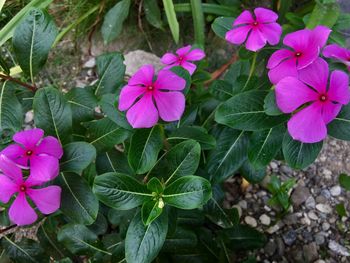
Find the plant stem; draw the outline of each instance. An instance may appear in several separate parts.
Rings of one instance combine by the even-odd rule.
[[[195,38],[195,43],[203,49],[204,47],[205,42],[205,38],[204,29],[205,31],[204,17],[201,0],[191,0],[191,5],[194,28]]]
[[[251,78],[255,70],[256,63],[257,53],[258,52],[255,52],[253,58],[252,63],[250,69],[249,75],[247,80],[242,90],[243,92],[247,86],[248,85]]]
[[[236,55],[238,54],[233,54],[233,55],[229,61],[223,65],[218,69],[211,74],[211,76],[210,80],[207,81],[203,84],[207,85],[209,84],[221,76],[230,66],[232,64],[237,61],[238,56]]]
[[[0,78],[2,79],[11,81],[16,83],[31,90],[31,91],[36,92],[38,88],[35,86],[33,86],[18,80],[8,75],[0,74]]]

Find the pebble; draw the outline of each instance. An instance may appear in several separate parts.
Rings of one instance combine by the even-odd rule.
[[[312,262],[318,259],[318,253],[317,246],[315,242],[313,242],[309,244],[303,246],[303,250],[306,263],[307,262]]]
[[[282,257],[286,255],[284,255],[285,253],[285,246],[282,239],[279,236],[276,240],[277,248],[278,255]]]
[[[270,225],[271,221],[270,217],[265,214],[261,215],[259,218],[260,222],[264,225]]]
[[[292,214],[288,214],[283,218],[283,222],[287,225],[291,225],[299,223],[298,222],[298,217],[296,213]]]
[[[83,64],[83,68],[91,68],[95,67],[96,63],[96,61],[95,57],[93,57],[91,58]]]
[[[314,220],[318,220],[318,216],[314,213],[316,212],[310,211],[309,210],[308,214],[307,214],[310,219]]]
[[[278,231],[280,228],[278,224],[276,224],[270,227],[266,230],[267,233],[272,234]]]
[[[317,204],[316,207],[317,210],[323,213],[327,214],[331,214],[333,210],[332,209],[329,205],[325,204]]]
[[[317,245],[321,245],[325,243],[325,237],[323,233],[321,232],[320,232],[316,234],[315,237],[315,241]]]
[[[284,234],[283,235],[282,237],[285,244],[289,246],[291,246],[295,241],[297,237],[297,235],[295,231],[294,230],[290,230]]]
[[[25,121],[24,119],[25,123],[30,123],[32,120],[33,122],[34,114],[32,110],[30,111],[28,111],[25,115]]]
[[[328,222],[324,222],[322,225],[323,232],[324,231],[328,231],[330,228],[330,224]]]
[[[327,189],[322,189],[321,191],[321,195],[325,197],[327,199],[331,198],[331,192]]]
[[[272,169],[277,169],[278,168],[278,164],[274,162],[272,162],[271,161],[270,166]]]
[[[339,196],[341,193],[341,188],[338,184],[337,186],[333,186],[330,190],[331,195],[335,197],[335,196]]]
[[[247,209],[247,201],[243,200],[242,200],[240,201],[239,201],[238,205],[243,209]]]
[[[327,203],[328,199],[323,195],[320,195],[316,197],[316,202],[322,204],[323,204]]]
[[[300,185],[296,187],[292,194],[291,199],[294,205],[297,207],[304,203],[309,197],[311,195],[309,190],[307,187],[301,186]]]
[[[308,209],[314,209],[316,205],[316,204],[315,200],[313,196],[309,196],[305,202],[305,207]]]
[[[246,223],[247,224],[253,227],[257,227],[257,222],[254,218],[250,216],[246,216],[244,220]]]
[[[272,240],[270,240],[265,246],[264,251],[267,255],[272,256],[275,252],[277,250],[277,246],[276,242],[275,242]]]
[[[330,240],[328,244],[329,249],[336,253],[337,254],[343,256],[350,256],[350,254],[348,250],[349,249],[347,249],[343,246],[336,242],[332,240]]]

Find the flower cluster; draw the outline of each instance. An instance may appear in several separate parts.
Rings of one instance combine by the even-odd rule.
[[[60,206],[61,188],[57,186],[40,187],[44,184],[54,179],[59,174],[59,160],[63,154],[63,150],[59,142],[56,138],[49,136],[43,138],[45,132],[40,129],[33,129],[24,131],[18,132],[13,136],[13,140],[17,143],[7,146],[0,154],[0,201],[5,203],[9,202],[12,196],[16,196],[9,210],[9,216],[11,221],[18,225],[28,225],[34,223],[37,219],[37,215],[35,211],[28,202],[27,197],[29,197],[43,214],[51,214],[58,210]],[[29,170],[29,174],[27,178],[23,177],[22,169]]]
[[[285,113],[291,113],[292,117],[288,122],[288,133],[296,140],[306,143],[313,143],[321,141],[327,136],[327,126],[339,113],[343,105],[349,104],[350,98],[349,82],[347,74],[336,69],[330,75],[327,62],[319,57],[322,49],[327,41],[331,30],[324,26],[318,26],[313,29],[305,29],[287,34],[283,39],[283,43],[286,48],[282,48],[273,53],[269,59],[267,66],[269,79],[275,86],[276,102],[280,110]],[[233,22],[233,29],[227,32],[226,38],[230,43],[241,44],[247,39],[246,48],[252,51],[256,51],[264,47],[267,42],[272,45],[278,44],[281,33],[281,27],[276,23],[278,16],[270,10],[257,7],[254,11],[255,19],[249,11],[245,11]],[[324,57],[335,59],[345,64],[350,69],[350,51],[334,44],[325,47],[323,53]],[[328,84],[329,74],[331,79]]]
[[[184,112],[185,106],[185,96],[181,91],[185,89],[186,85],[186,81],[170,70],[172,67],[179,66],[185,68],[191,76],[196,69],[196,65],[190,62],[202,60],[205,56],[203,51],[199,49],[192,49],[192,46],[188,45],[177,50],[176,55],[171,53],[167,53],[161,58],[161,62],[167,66],[158,72],[156,77],[153,65],[144,65],[130,78],[127,85],[122,88],[119,98],[118,110],[123,111],[127,111],[126,118],[133,128],[150,128],[157,124],[159,117],[163,120],[169,122],[179,120]]]

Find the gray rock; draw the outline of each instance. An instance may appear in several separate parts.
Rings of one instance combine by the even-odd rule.
[[[92,57],[83,64],[83,68],[91,68],[95,67],[96,63],[96,61],[95,57]]]
[[[310,232],[306,230],[303,230],[302,232],[302,236],[305,243],[307,243],[313,241],[313,234]],[[308,242],[305,242],[306,241]]]
[[[320,195],[316,197],[316,203],[323,204],[327,203],[327,199],[328,200],[325,196],[321,195]]]
[[[284,256],[285,252],[285,246],[283,241],[282,238],[278,237],[276,240],[277,248],[277,252],[280,257]]]
[[[288,214],[283,218],[283,222],[287,225],[293,225],[298,223],[298,217],[295,213],[293,214]]]
[[[264,252],[265,253],[270,256],[271,256],[275,253],[277,249],[277,245],[275,241],[271,240],[265,245]]]
[[[125,58],[124,62],[126,66],[126,74],[131,76],[132,75],[143,65],[148,64],[153,64],[157,72],[159,70],[164,66],[160,61],[160,58],[153,54],[142,50],[136,50],[128,53],[123,57]]]
[[[325,197],[327,199],[331,198],[331,194],[329,190],[327,189],[322,189],[321,191],[321,195]]]
[[[243,209],[247,209],[247,205],[248,207],[247,202],[248,201],[242,200],[240,201],[239,201],[238,205]]]
[[[320,232],[316,234],[315,237],[315,241],[317,245],[323,245],[325,242],[325,237],[323,233],[321,232]]]
[[[335,196],[339,196],[341,193],[341,187],[338,185],[334,186],[330,189],[330,191],[331,195],[337,197]]]
[[[306,262],[312,262],[319,258],[318,253],[317,246],[315,242],[313,242],[309,244],[303,246],[303,250],[304,256]]]
[[[261,215],[259,218],[260,222],[264,225],[270,225],[271,221],[270,217],[265,214]]]
[[[254,218],[250,216],[246,216],[244,219],[245,223],[251,226],[251,227],[255,227],[257,226],[257,222]]]
[[[322,230],[324,231],[328,231],[330,228],[330,224],[328,222],[324,222],[322,225]]]
[[[329,249],[336,253],[337,254],[342,256],[346,256],[346,257],[350,256],[350,254],[348,250],[348,249],[336,242],[332,240],[330,240],[328,244]]]
[[[283,235],[282,237],[285,244],[289,246],[290,246],[296,241],[297,235],[295,231],[294,230],[290,230],[284,234]]]
[[[310,219],[314,220],[318,220],[318,216],[316,215],[314,211],[309,211],[308,214],[307,214]]]
[[[327,204],[317,204],[316,207],[317,210],[323,213],[327,214],[331,214],[333,210],[332,211],[332,207]]]
[[[309,197],[310,196],[310,192],[308,188],[306,187],[301,186],[297,186],[293,192],[291,198],[292,201],[295,206],[297,207],[304,203]]]
[[[305,202],[305,205],[307,209],[314,209],[316,205],[315,198],[314,200],[313,196],[309,196]]]

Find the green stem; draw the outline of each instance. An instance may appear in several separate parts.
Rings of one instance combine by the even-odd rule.
[[[174,7],[174,4],[172,0],[163,0],[163,3],[165,12],[169,26],[175,42],[177,44],[179,41],[179,24],[177,19],[176,14]]]
[[[249,83],[252,76],[255,70],[256,64],[257,52],[255,52],[253,58],[252,63],[250,69],[249,75],[247,80],[242,90],[242,92],[244,91]]]
[[[238,10],[232,7],[228,6],[223,6],[216,4],[202,3],[201,5],[204,13],[212,14],[222,16],[236,16],[238,11]],[[178,12],[191,12],[191,4],[187,3],[177,3],[179,4],[174,4],[175,11]]]
[[[204,31],[205,27],[204,20],[204,15],[203,13],[201,0],[191,0],[191,7],[193,20],[195,37],[195,43],[202,48],[204,48],[205,36]]]

